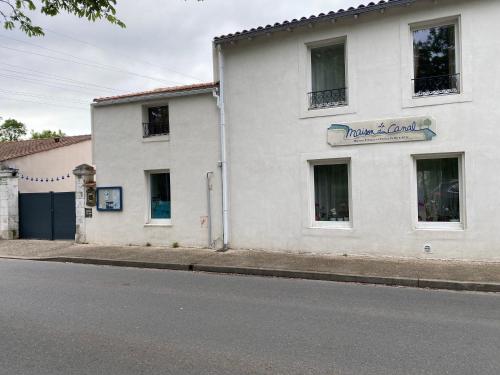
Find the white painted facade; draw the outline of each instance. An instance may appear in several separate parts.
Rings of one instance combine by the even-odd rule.
[[[481,260],[500,260],[500,233],[495,220],[499,216],[500,196],[496,192],[500,177],[496,170],[500,157],[500,150],[497,145],[499,111],[500,66],[496,62],[500,56],[499,24],[500,2],[493,0],[472,1],[458,0],[421,1],[403,8],[389,8],[382,14],[375,12],[326,24],[319,24],[221,45],[225,61],[224,85],[227,128],[229,187],[229,243],[232,248],[240,248],[358,255]],[[220,198],[218,117],[215,98],[207,94],[173,98],[168,102],[171,109],[171,135],[165,142],[145,142],[141,137],[142,103],[95,106],[93,112],[94,163],[97,169],[97,186],[124,186],[124,212],[95,212],[87,225],[88,242],[170,244],[177,241],[183,246],[206,246],[206,229],[200,227],[200,217],[206,215],[205,172],[216,171],[214,197]],[[415,25],[433,24],[443,20],[457,22],[458,65],[461,76],[461,94],[413,99],[411,82],[413,67],[411,28]],[[417,215],[416,159],[430,156],[459,156],[461,188],[461,223],[418,223]],[[437,136],[429,141],[380,143],[331,147],[327,141],[327,130],[334,122],[343,124],[408,117],[431,117],[435,122]],[[311,89],[310,47],[341,39],[345,40],[348,94],[348,106],[308,110],[307,94]],[[320,226],[314,222],[312,164],[345,161],[349,164],[350,222],[330,222]],[[169,169],[172,181],[172,226],[147,226],[146,170]],[[220,199],[214,199],[215,237],[220,237]],[[425,245],[430,245],[431,253],[424,252]]]
[[[178,96],[105,106],[93,106],[93,155],[98,187],[121,186],[123,191],[123,212],[104,212],[93,209],[93,217],[86,220],[87,242],[107,244],[171,245],[176,242],[183,246],[204,247],[208,246],[207,199],[207,172],[214,172],[211,181],[213,185],[212,198],[213,240],[220,244],[220,206],[220,174],[218,166],[219,157],[218,114],[215,100],[210,92],[186,96]],[[171,221],[159,223],[149,219],[149,192],[148,173],[159,171],[170,172],[171,192]],[[170,135],[143,138],[142,127],[147,106],[168,105],[170,117]]]

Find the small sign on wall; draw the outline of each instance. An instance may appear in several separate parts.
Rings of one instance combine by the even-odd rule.
[[[327,135],[327,141],[332,146],[339,146],[378,143],[414,141],[430,141],[436,134],[435,120],[430,117],[412,117],[410,118],[404,118],[358,122],[347,124],[333,124],[328,128]]]
[[[89,187],[87,188],[86,189],[86,205],[92,207],[96,206],[96,191],[94,187]]]
[[[122,187],[97,187],[97,211],[122,211]]]
[[[85,208],[85,218],[92,218],[92,208]]]

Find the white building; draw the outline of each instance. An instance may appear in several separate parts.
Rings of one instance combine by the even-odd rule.
[[[212,241],[216,241],[221,234],[220,221],[220,180],[218,164],[219,156],[218,113],[216,103],[213,97],[214,84],[205,84],[172,89],[166,89],[99,100],[93,105],[92,127],[93,137],[93,158],[96,169],[97,187],[121,187],[123,192],[123,209],[119,211],[99,211],[94,208],[93,217],[86,220],[86,236],[88,242],[114,244],[162,244],[171,245],[176,242],[184,246],[208,246],[209,215],[207,210],[208,182],[212,187],[211,194],[212,208],[211,221],[213,237]]]
[[[207,215],[212,219],[211,237],[219,247],[224,233],[228,247],[380,256],[425,257],[484,260],[500,260],[500,235],[495,220],[500,203],[495,187],[500,184],[500,175],[495,172],[500,156],[496,142],[500,80],[500,66],[495,63],[500,55],[500,26],[496,20],[500,10],[500,2],[493,0],[392,0],[214,38],[214,80],[221,84],[166,90],[97,100],[93,107],[94,163],[97,169],[97,186],[123,186],[123,210],[119,212],[98,212],[87,222],[87,235],[90,242],[173,244],[205,247],[208,243]],[[210,216],[207,210],[206,172],[214,172]],[[213,92],[224,94],[221,102],[225,117],[219,111]],[[147,132],[170,134],[143,137],[142,122]],[[227,179],[221,178],[221,166],[227,166]],[[160,125],[168,116],[170,125],[167,130]],[[222,210],[227,212],[227,224],[221,222]],[[222,128],[227,128],[226,136],[220,137]]]

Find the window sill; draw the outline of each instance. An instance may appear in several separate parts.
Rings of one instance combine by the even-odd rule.
[[[172,223],[171,220],[165,220],[163,221],[152,221],[144,224],[144,227],[172,227]]]
[[[465,228],[464,223],[458,222],[420,222],[416,224],[415,230],[418,231],[464,231]]]
[[[324,221],[326,222],[315,222],[307,229],[323,229],[330,230],[335,229],[346,230],[352,229],[352,222],[348,221],[332,221],[328,222]]]
[[[472,95],[469,91],[464,93],[454,94],[434,95],[415,97],[414,96],[405,98],[402,107],[405,108],[411,108],[420,107],[441,105],[458,103],[471,102],[472,100]]]
[[[352,105],[344,105],[342,106],[331,107],[321,108],[306,108],[301,111],[300,115],[300,119],[303,119],[319,117],[335,116],[340,115],[352,114],[356,113],[356,112]]]
[[[160,135],[145,137],[142,138],[142,142],[144,143],[157,142],[166,142],[170,141],[170,134],[166,134],[164,135]]]
[[[352,236],[356,234],[351,222],[346,222],[347,225],[343,226],[317,226],[314,224],[302,228],[302,233],[304,236],[319,237],[348,238],[352,238]]]

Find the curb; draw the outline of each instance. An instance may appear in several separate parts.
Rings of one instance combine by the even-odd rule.
[[[409,287],[431,289],[462,291],[491,292],[500,292],[500,284],[494,283],[472,282],[466,282],[447,280],[424,279],[412,278],[390,277],[340,274],[309,271],[285,270],[258,268],[236,267],[201,265],[193,265],[193,271],[209,272],[229,274],[236,274],[300,279],[330,281],[380,285]]]
[[[36,261],[45,261],[50,262],[71,263],[83,264],[100,265],[104,265],[120,267],[144,268],[147,269],[161,269],[185,271],[193,271],[193,265],[188,264],[166,263],[162,263],[138,261],[122,260],[100,259],[69,257],[52,257],[48,258],[42,258],[30,259]]]
[[[467,282],[448,280],[409,278],[341,274],[324,272],[293,270],[287,270],[263,268],[206,265],[200,264],[161,263],[125,260],[100,259],[68,257],[30,258],[2,257],[0,258],[26,260],[99,265],[152,269],[160,269],[214,273],[225,274],[231,274],[298,279],[368,284],[445,290],[462,291],[489,292],[500,293],[500,283],[476,282]]]

